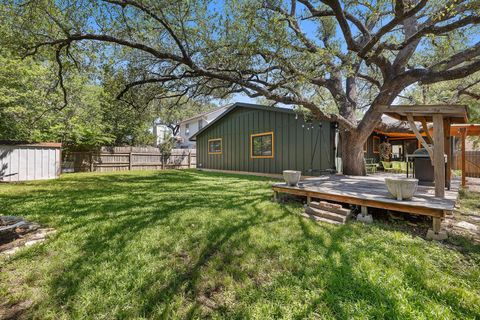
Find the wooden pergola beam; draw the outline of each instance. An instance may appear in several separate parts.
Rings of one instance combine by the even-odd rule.
[[[449,118],[444,118],[443,122],[444,126],[444,138],[443,136],[444,144],[444,151],[447,156],[446,169],[446,184],[448,189],[450,189],[451,183],[451,169],[452,157],[453,155],[451,151],[450,136],[450,128],[451,124]]]
[[[433,125],[434,129],[433,133],[434,147],[433,151],[434,155],[434,167],[435,189],[435,196],[438,197],[444,198],[445,194],[445,174],[444,143],[444,118],[442,114],[433,114]]]
[[[425,133],[426,137],[428,137],[429,142],[432,143],[433,141],[433,140],[430,134],[425,117],[423,117],[421,121],[423,129],[423,130]]]
[[[466,171],[465,173],[466,167],[466,141],[467,129],[465,128],[460,128],[461,140],[461,152],[462,158],[461,162],[462,174],[462,187],[465,187],[466,185]]]
[[[433,164],[434,155],[433,152],[432,148],[429,146],[423,137],[420,133],[414,122],[412,114],[406,114],[407,119],[412,131],[413,131],[416,137],[427,151]]]
[[[449,118],[452,123],[466,123],[468,120],[467,113],[467,109],[465,105],[387,105],[380,107],[380,111],[398,120],[407,121],[407,114],[412,114],[414,121],[420,122],[424,119],[428,122],[433,122],[433,114],[442,114],[445,118]]]

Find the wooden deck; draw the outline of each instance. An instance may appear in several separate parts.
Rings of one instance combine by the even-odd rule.
[[[444,199],[434,197],[435,190],[434,187],[419,186],[415,195],[411,200],[398,201],[390,196],[388,192],[384,181],[385,175],[359,176],[329,175],[307,179],[301,182],[296,187],[288,186],[284,183],[273,184],[272,187],[276,195],[283,193],[304,196],[308,199],[320,199],[355,205],[398,211],[413,214],[424,215],[443,218],[446,212],[453,211],[458,196],[459,180],[452,180],[451,190],[446,190]]]

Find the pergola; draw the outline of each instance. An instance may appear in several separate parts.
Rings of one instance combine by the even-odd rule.
[[[382,109],[383,113],[402,121],[407,121],[416,137],[427,151],[434,167],[435,193],[435,197],[445,198],[445,191],[446,183],[450,186],[451,176],[451,149],[450,138],[453,125],[454,131],[463,130],[467,122],[467,109],[465,105],[391,105],[386,106]],[[438,218],[433,218],[433,232],[438,235],[440,231],[441,220]],[[415,124],[415,121],[421,122],[427,137],[423,137]],[[433,122],[433,137],[431,137],[427,125],[428,122]],[[444,154],[447,154],[446,171]],[[425,138],[430,140],[431,144],[427,143]],[[459,123],[462,127],[456,127]]]

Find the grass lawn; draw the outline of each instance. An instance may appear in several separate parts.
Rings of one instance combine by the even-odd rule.
[[[457,246],[428,241],[383,224],[365,225],[353,222],[340,227],[315,223],[300,217],[301,205],[295,202],[285,205],[271,202],[270,182],[265,178],[187,171],[151,171],[105,174],[68,174],[57,180],[16,184],[0,184],[0,215],[18,215],[56,229],[57,233],[45,243],[26,248],[10,257],[0,257],[0,305],[29,301],[33,305],[21,315],[26,318],[48,319],[71,318],[93,319],[142,318],[294,318],[347,319],[351,318],[432,319],[472,319],[480,317],[480,250],[478,246],[468,246],[459,251]]]

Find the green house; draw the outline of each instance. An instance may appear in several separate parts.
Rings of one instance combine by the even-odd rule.
[[[196,141],[197,151],[197,168],[223,170],[268,173],[280,173],[284,170],[299,170],[305,175],[316,175],[335,171],[335,123],[326,121],[310,121],[290,109],[242,103],[235,103],[222,114],[191,137],[191,141]]]

